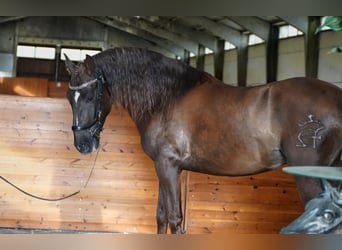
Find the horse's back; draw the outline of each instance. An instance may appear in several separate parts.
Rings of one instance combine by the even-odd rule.
[[[287,162],[292,164],[317,163],[324,158],[323,163],[328,164],[334,153],[341,143],[342,137],[341,127],[342,93],[339,88],[319,80],[304,78],[295,78],[255,87],[242,88],[227,86],[215,80],[198,86],[177,101],[170,111],[165,113],[166,119],[161,119],[158,115],[152,122],[145,138],[150,138],[147,148],[152,149],[153,159],[161,155],[173,160],[184,169],[212,174],[225,175],[241,175],[257,173],[275,168]],[[307,122],[307,127],[303,126]],[[335,135],[335,139],[330,138]]]

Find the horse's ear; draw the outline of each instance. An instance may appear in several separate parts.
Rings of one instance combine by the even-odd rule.
[[[75,71],[75,69],[76,65],[70,60],[68,56],[64,53],[65,59],[65,65],[68,72],[70,74]]]
[[[85,57],[84,63],[86,70],[89,75],[94,75],[95,69],[95,65],[94,61],[92,57],[88,55],[86,55],[86,59]]]

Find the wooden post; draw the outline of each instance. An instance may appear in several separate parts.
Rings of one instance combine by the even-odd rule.
[[[266,44],[266,57],[267,55],[266,62],[266,81],[268,82],[272,82],[277,80],[278,57],[278,53],[279,35],[279,28],[276,26],[270,25],[269,35],[268,40]]]
[[[184,50],[184,53],[183,62],[187,63],[185,64],[190,64],[190,52],[186,50]]]
[[[55,50],[56,48],[55,53],[55,74],[54,79],[56,83],[58,82],[59,74],[60,59],[61,53],[61,47],[60,45],[56,45]]]
[[[203,45],[199,44],[198,51],[197,59],[196,64],[196,68],[200,70],[204,70],[205,56],[205,47]]]
[[[316,29],[319,27],[320,23],[320,18],[318,17],[309,17],[307,31],[306,30],[305,41],[305,46],[306,44],[305,53],[305,62],[306,64],[305,73],[307,77],[312,77],[316,78],[318,73],[319,48],[319,33],[315,34]]]
[[[223,79],[224,61],[224,50],[225,40],[221,39],[218,39],[216,45],[216,50],[214,54],[214,71],[215,77],[222,81]]]
[[[239,46],[237,46],[237,55],[238,63],[237,67],[238,73],[238,86],[246,86],[247,82],[247,73],[248,53],[248,36],[246,35],[241,35],[241,41]]]

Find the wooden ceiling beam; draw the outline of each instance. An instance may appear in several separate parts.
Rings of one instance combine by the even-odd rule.
[[[306,33],[308,28],[308,17],[302,16],[279,16],[280,18],[289,24],[295,27],[300,30],[304,33]]]
[[[165,39],[163,39],[150,33],[145,31],[128,25],[124,23],[118,22],[115,20],[111,20],[105,17],[101,17],[95,16],[97,17],[89,17],[89,18],[112,28],[120,30],[129,34],[134,35],[143,39],[151,42],[155,44],[160,47],[165,49],[177,56],[182,57],[184,56],[184,49],[180,47]]]
[[[209,18],[201,17],[181,17],[181,20],[185,23],[191,26],[196,26],[204,28],[206,31],[212,33],[213,35],[230,42],[231,43],[238,47],[241,43],[241,34],[240,32],[225,25],[211,20]]]
[[[0,17],[0,23],[4,23],[14,21],[16,21],[27,17],[25,16],[8,16],[6,17]]]
[[[139,29],[144,30],[155,35],[171,41],[181,47],[197,55],[197,53],[198,43],[188,40],[183,37],[168,31],[162,28],[154,26],[145,20],[134,17],[130,17],[112,16],[111,18],[116,21],[121,22]]]
[[[106,48],[121,47],[135,47],[146,48],[160,53],[166,56],[173,58],[175,58],[175,54],[169,51],[164,48],[160,47],[155,44],[151,43],[151,42],[128,33],[117,29],[109,28],[108,26],[108,37],[105,41],[107,45]]]
[[[245,17],[237,16],[230,16],[227,18],[235,22],[254,34],[266,41],[269,39],[270,23],[267,22],[260,19],[256,17],[251,17],[243,16]]]
[[[216,50],[216,37],[209,34],[198,31],[195,30],[185,25],[177,19],[173,20],[168,19],[170,18],[162,17],[155,18],[147,17],[141,17],[153,23],[155,23],[162,26],[163,28],[180,36],[182,36],[197,43],[201,44],[208,48],[209,48],[214,51]]]

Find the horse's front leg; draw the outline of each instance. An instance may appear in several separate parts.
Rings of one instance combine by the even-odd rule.
[[[168,221],[172,234],[178,234],[183,233],[181,226],[183,217],[182,218],[181,201],[181,189],[180,174],[181,172],[179,168],[174,166],[167,161],[163,161],[156,164],[156,170],[159,180],[159,191],[158,208],[157,214],[158,232],[166,232],[165,227]],[[163,210],[158,210],[161,208]]]
[[[166,207],[166,197],[165,192],[159,183],[159,188],[158,201],[156,214],[157,224],[157,233],[160,234],[166,234],[167,232],[168,221]]]

